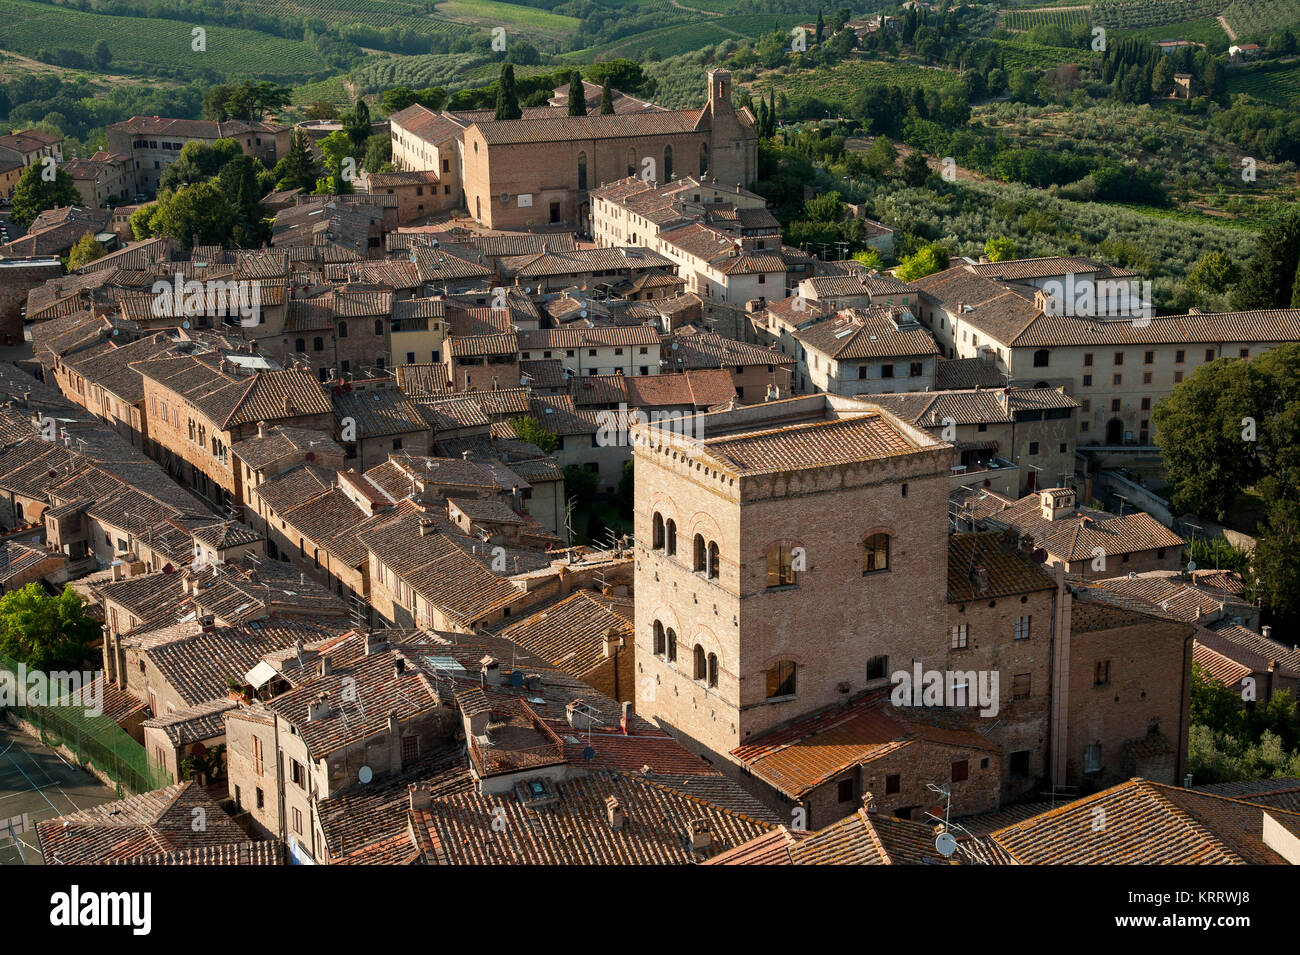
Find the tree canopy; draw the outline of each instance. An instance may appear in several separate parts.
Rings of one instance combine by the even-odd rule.
[[[93,640],[100,634],[100,623],[85,614],[84,601],[74,589],[67,588],[57,597],[49,596],[39,584],[32,583],[0,597],[0,652],[33,668],[46,671],[76,669],[85,663]]]

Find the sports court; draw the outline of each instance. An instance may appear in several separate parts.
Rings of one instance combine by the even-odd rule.
[[[39,822],[115,799],[115,793],[88,773],[69,764],[59,754],[0,720],[0,865],[43,864],[34,825]]]

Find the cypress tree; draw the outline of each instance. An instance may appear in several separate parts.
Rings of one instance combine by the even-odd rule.
[[[612,99],[612,90],[607,79],[602,87],[600,106],[600,113],[603,115],[613,114],[615,112]]]
[[[586,116],[587,112],[585,96],[585,89],[579,72],[575,70],[569,74],[568,107],[568,116]]]
[[[518,119],[522,117],[522,112],[519,104],[515,85],[514,68],[512,63],[507,62],[502,65],[498,86],[495,114],[494,118],[499,121],[504,120]]]

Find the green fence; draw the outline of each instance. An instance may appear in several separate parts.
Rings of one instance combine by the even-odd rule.
[[[74,702],[70,699],[58,699],[48,705],[20,705],[30,700],[51,701],[67,688],[56,685],[52,691],[48,677],[25,668],[7,656],[0,655],[0,680],[12,680],[11,687],[18,690],[12,705],[5,707],[37,730],[43,743],[53,747],[62,746],[72,753],[79,764],[93,767],[116,784],[119,796],[147,792],[169,785],[173,780],[168,772],[150,764],[144,747],[133,739],[108,715],[86,713],[91,701]],[[0,707],[11,701],[3,698]]]

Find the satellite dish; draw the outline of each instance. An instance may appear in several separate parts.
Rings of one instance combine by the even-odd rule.
[[[596,754],[595,748],[588,746],[583,749],[583,755],[586,760],[591,761]]]
[[[1197,568],[1197,564],[1193,561],[1189,561],[1187,568],[1189,572],[1194,572]]]
[[[188,329],[190,328],[190,324],[187,319],[187,321],[182,322],[182,328],[184,329]]]
[[[585,318],[589,315],[588,314],[586,309],[584,309],[580,311],[580,316],[581,318]]]
[[[521,687],[524,683],[524,676],[521,670],[516,669],[509,675],[509,682],[512,687]]]
[[[369,766],[362,766],[358,773],[359,781],[363,784],[369,784],[373,778],[373,772]]]
[[[953,855],[957,847],[957,838],[947,831],[939,835],[935,841],[935,847],[941,856],[948,858]]]
[[[1045,549],[1040,548],[1033,551],[1032,557],[1035,562],[1041,564],[1045,563],[1048,555]]]

